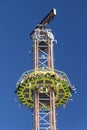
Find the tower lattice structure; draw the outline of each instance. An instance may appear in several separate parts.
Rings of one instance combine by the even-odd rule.
[[[56,9],[52,9],[48,14],[41,22],[39,25],[37,25],[30,35],[31,38],[33,42],[32,46],[33,50],[33,69],[28,71],[24,72],[18,81],[16,87],[16,91],[15,91],[21,104],[23,104],[32,109],[33,113],[33,123],[34,125],[33,130],[57,130],[56,125],[56,108],[60,107],[61,105],[65,105],[68,100],[71,99],[72,93],[75,89],[71,84],[67,76],[64,72],[54,69],[54,45],[55,40],[52,32],[51,29],[46,28],[46,25],[53,19],[56,14]]]

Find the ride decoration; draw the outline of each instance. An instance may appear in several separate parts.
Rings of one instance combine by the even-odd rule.
[[[42,70],[44,71],[40,70],[42,71],[38,70],[40,71],[33,71],[28,73],[27,72],[25,76],[23,75],[25,74],[23,74],[21,79],[17,82],[17,84],[15,92],[20,100],[20,103],[25,105],[30,108],[33,108],[34,106],[34,91],[38,91],[41,98],[42,98],[44,93],[48,94],[49,96],[49,92],[50,88],[52,88],[55,94],[55,106],[58,107],[62,105],[66,104],[67,101],[71,98],[73,90],[73,88],[67,79],[62,76],[62,74],[60,75],[54,71],[50,71]],[[50,109],[50,107],[48,103],[46,103],[47,109]],[[43,108],[41,105],[40,109],[45,109],[43,105]]]

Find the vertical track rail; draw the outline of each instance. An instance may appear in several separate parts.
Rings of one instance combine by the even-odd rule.
[[[38,91],[35,91],[34,96],[34,130],[39,130],[39,95]]]

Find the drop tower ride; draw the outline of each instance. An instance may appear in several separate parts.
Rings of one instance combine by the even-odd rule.
[[[16,85],[16,89],[15,93],[17,94],[18,98],[20,101],[20,103],[26,105],[26,107],[31,108],[33,113],[33,130],[57,130],[56,125],[56,108],[61,107],[59,106],[64,105],[68,102],[67,101],[71,99],[72,95],[72,94],[75,90],[75,89],[71,84],[67,76],[64,72],[54,69],[54,43],[55,41],[54,36],[51,30],[52,29],[45,28],[56,15],[56,9],[53,8],[48,14],[35,28],[31,33],[30,36],[33,42],[32,46],[33,50],[33,69],[28,71],[24,72],[18,81]]]

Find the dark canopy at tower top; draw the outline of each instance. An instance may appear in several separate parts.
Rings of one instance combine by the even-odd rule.
[[[34,30],[38,28],[42,28],[44,26],[48,25],[51,20],[55,17],[56,13],[56,9],[54,7],[46,16],[35,28],[30,34],[30,39],[31,37],[31,36],[34,32]],[[40,25],[41,25],[41,26],[40,27]]]

